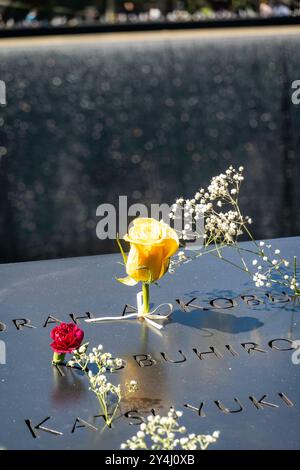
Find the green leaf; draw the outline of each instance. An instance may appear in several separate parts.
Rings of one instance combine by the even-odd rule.
[[[118,233],[116,239],[121,253],[123,258],[123,260],[126,266],[127,260],[127,256],[124,251],[119,238]]]
[[[128,276],[124,278],[116,278],[117,281],[124,284],[128,286],[134,286],[139,283],[133,279],[129,276]]]

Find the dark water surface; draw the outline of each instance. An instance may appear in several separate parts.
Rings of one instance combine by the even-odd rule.
[[[246,167],[246,179],[241,198],[242,207],[255,221],[254,229],[257,239],[300,234],[299,198],[300,150],[300,107],[291,103],[291,83],[300,78],[300,35],[243,38],[187,39],[99,42],[93,39],[82,44],[0,48],[0,79],[7,83],[7,106],[0,108],[0,259],[4,262],[101,253],[111,251],[116,243],[99,241],[96,236],[96,207],[105,202],[117,204],[119,195],[128,195],[128,203],[172,202],[179,195],[190,196],[212,176],[232,164]]]

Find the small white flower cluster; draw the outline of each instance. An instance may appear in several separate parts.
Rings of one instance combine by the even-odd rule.
[[[261,240],[257,245],[258,249],[257,256],[261,261],[256,258],[252,259],[252,265],[256,267],[257,271],[253,275],[253,280],[255,283],[256,287],[264,287],[262,286],[270,287],[274,284],[280,284],[293,290],[293,285],[296,289],[296,281],[294,277],[286,274],[282,269],[289,267],[289,261],[282,257],[278,248],[272,250],[272,245],[268,244]],[[295,284],[293,281],[294,278]]]
[[[182,416],[182,412],[171,409],[166,417],[162,417],[159,415],[153,416],[149,416],[146,423],[142,423],[139,430],[136,435],[121,445],[121,449],[142,450],[140,449],[153,450],[172,450],[176,449],[195,450],[199,449],[204,450],[211,444],[215,442],[219,436],[219,432],[215,431],[212,435],[200,435],[190,434],[183,437],[179,436],[186,433],[186,428],[178,424],[178,418]]]
[[[130,380],[130,381],[125,383],[126,388],[129,393],[133,393],[139,390],[139,388],[138,384],[136,380]]]
[[[96,395],[107,396],[109,393],[116,394],[118,397],[121,393],[121,389],[120,385],[116,386],[107,381],[107,377],[103,374],[96,373],[94,376],[91,370],[89,370],[88,375],[91,387],[88,388],[93,391]]]
[[[85,367],[82,368],[86,368],[88,363],[96,363],[98,367],[98,372],[104,373],[107,371],[113,372],[115,370],[121,367],[123,363],[122,359],[118,358],[113,359],[110,353],[103,352],[103,348],[102,344],[97,347],[92,348],[92,353],[87,354],[89,343],[84,343],[78,350],[74,350],[73,354],[74,354],[73,360],[69,361],[68,365],[73,367],[76,363]]]
[[[285,284],[285,287],[287,287],[294,291],[295,295],[296,296],[300,297],[300,294],[299,283],[296,277],[296,275],[295,273],[291,275],[286,274],[283,276]]]
[[[268,279],[267,275],[262,273],[259,271],[257,271],[253,276],[253,280],[255,283],[256,287],[261,287],[265,285],[265,283],[267,287],[269,287],[271,286],[271,282],[265,282],[269,280]]]
[[[170,260],[168,271],[172,274],[174,273],[176,268],[181,265],[189,262],[192,261],[192,257],[191,256],[187,256],[184,251],[179,251],[176,256],[175,256],[171,259]]]
[[[110,353],[103,352],[103,346],[101,345],[93,348],[91,354],[87,352],[89,343],[86,343],[73,352],[74,355],[72,360],[67,363],[71,367],[78,366],[85,372],[90,384],[89,390],[93,391],[97,397],[103,412],[107,424],[110,425],[117,410],[121,397],[121,386],[110,383],[105,375],[106,372],[113,372],[118,368],[122,367],[123,363],[122,359],[118,358],[113,358]],[[109,407],[111,402],[117,398],[117,402],[114,406],[113,413],[109,415]],[[94,374],[92,370],[88,370],[88,364],[97,364],[97,372]]]
[[[245,224],[245,222],[238,212],[234,210],[230,210],[226,212],[213,213],[209,215],[206,219],[206,233],[204,236],[204,238],[209,240],[209,242],[215,241],[220,243],[231,244],[235,242],[238,236],[244,234],[242,229]]]
[[[232,165],[226,170],[226,172],[212,178],[210,185],[208,187],[208,191],[211,200],[227,198],[229,193],[234,196],[238,194],[239,190],[240,184],[244,179],[244,177],[242,174],[244,169],[243,166],[239,167],[238,171],[234,169]]]
[[[226,244],[230,244],[235,242],[238,236],[243,234],[243,229],[246,224],[251,224],[252,220],[248,217],[243,217],[240,212],[238,206],[238,198],[241,183],[244,179],[242,166],[237,170],[230,166],[225,172],[215,177],[213,177],[207,189],[202,188],[196,193],[192,199],[185,200],[182,198],[177,199],[170,214],[170,219],[176,219],[179,213],[183,211],[186,218],[197,220],[202,217],[205,221],[205,226],[204,233],[192,233],[197,237],[203,237],[206,245],[216,242]],[[181,233],[178,236],[184,240],[189,240],[189,231],[192,227],[192,223],[186,223]],[[228,210],[220,211],[222,207],[228,207]]]
[[[296,291],[299,286],[299,283],[297,282],[295,277],[291,277],[290,282],[290,289]]]
[[[207,189],[201,189],[190,199],[179,198],[172,207],[171,218],[176,219],[178,214],[184,213],[185,217],[197,219],[201,217],[204,221],[204,233],[198,233],[192,232],[194,237],[203,237],[204,243],[204,249],[197,254],[186,255],[183,250],[170,261],[169,271],[173,273],[177,267],[205,254],[210,253],[251,275],[257,287],[277,285],[291,289],[294,293],[294,297],[300,300],[299,275],[297,271],[297,260],[295,256],[293,273],[287,273],[286,269],[289,265],[289,261],[282,257],[278,248],[271,250],[271,245],[262,241],[258,243],[254,239],[248,226],[253,223],[250,217],[242,215],[238,202],[241,183],[244,179],[242,166],[237,170],[230,166],[225,172],[212,178]],[[224,258],[222,250],[228,246],[236,248],[240,258],[240,263]],[[193,223],[188,223],[179,234],[179,239],[190,240],[192,235],[187,231],[192,228]],[[252,243],[250,247],[244,247],[238,244],[238,237],[243,234],[247,234]],[[252,261],[252,266],[256,266],[256,273],[251,270],[244,258],[244,253],[252,253],[255,257]]]

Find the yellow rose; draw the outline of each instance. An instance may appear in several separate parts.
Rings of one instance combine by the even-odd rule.
[[[126,271],[129,277],[133,279],[137,282],[153,282],[161,278],[167,271],[169,264],[170,257],[175,254],[179,246],[179,242],[177,234],[171,227],[164,223],[151,218],[136,218],[133,222],[133,226],[130,228],[129,233],[124,236],[124,240],[130,243],[130,251],[127,260],[126,267]]]

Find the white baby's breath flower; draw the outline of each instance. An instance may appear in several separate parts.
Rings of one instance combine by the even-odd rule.
[[[196,258],[212,251],[216,256],[216,249],[220,259],[228,261],[223,255],[223,248],[227,246],[239,248],[238,253],[241,257],[241,268],[245,272],[251,274],[257,287],[265,286],[269,287],[274,284],[289,286],[300,298],[300,292],[297,285],[299,281],[292,282],[292,274],[286,279],[280,268],[289,266],[289,262],[280,256],[280,248],[273,249],[273,256],[271,252],[272,244],[264,241],[254,242],[253,249],[238,247],[238,238],[245,233],[252,238],[247,225],[252,224],[252,219],[247,216],[243,216],[238,205],[241,182],[244,180],[242,165],[237,170],[231,165],[224,172],[212,178],[207,188],[200,188],[191,199],[177,199],[175,206],[171,206],[173,211],[180,205],[181,213],[183,208],[186,216],[192,217],[193,221],[201,217],[204,221],[204,229],[196,233],[196,237],[203,240],[204,248],[203,253],[197,254]],[[173,272],[176,267],[184,263],[189,262],[194,258],[180,252],[175,260],[171,260],[169,271]],[[250,261],[254,267],[258,265],[256,274],[252,274],[247,265],[247,257],[243,258],[243,251],[250,251],[258,258]],[[190,219],[180,233],[180,238],[187,241],[189,237],[187,232],[192,226]],[[265,264],[258,264],[260,258]],[[274,278],[271,273],[276,274]]]
[[[86,352],[88,348],[88,343],[81,346],[73,359],[80,368],[85,372],[90,384],[89,390],[91,390],[97,397],[103,412],[106,423],[110,425],[121,399],[121,390],[120,385],[115,386],[107,380],[105,373],[109,371],[113,372],[116,368],[122,366],[122,359],[119,358],[113,359],[111,353],[103,353],[103,349],[102,345],[92,348],[92,352],[87,355]],[[114,404],[114,411],[110,417],[108,414],[109,404],[111,399]],[[87,370],[88,363],[95,363],[97,367],[97,371]]]
[[[147,423],[142,423],[139,430],[136,435],[126,441],[121,447],[123,450],[127,448],[133,450],[145,449],[160,450],[172,450],[179,448],[187,450],[206,449],[209,444],[216,442],[219,436],[219,432],[215,431],[212,436],[208,435],[196,435],[192,433],[187,436],[179,437],[186,432],[186,427],[178,425],[178,419],[182,413],[171,408],[167,416],[160,417],[159,415],[153,416],[152,415],[147,418]]]

